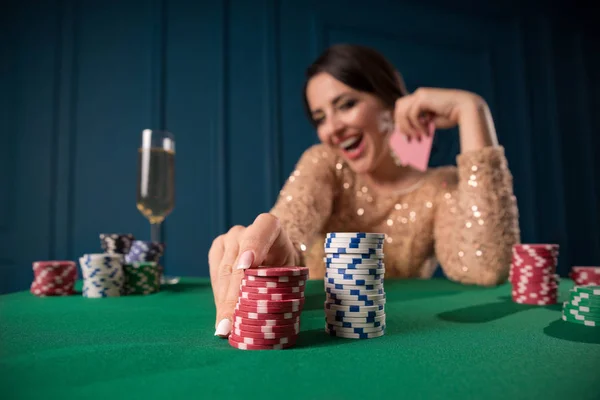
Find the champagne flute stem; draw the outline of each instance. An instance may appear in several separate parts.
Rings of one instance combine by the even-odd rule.
[[[158,223],[151,223],[151,241],[161,243],[161,224],[160,222]]]

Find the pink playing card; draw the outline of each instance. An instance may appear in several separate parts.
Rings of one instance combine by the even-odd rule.
[[[389,142],[392,149],[395,153],[403,166],[409,165],[422,171],[426,171],[427,170],[435,129],[434,123],[429,123],[429,136],[422,136],[420,142],[413,138],[410,142],[407,141],[407,137],[403,134],[397,131],[393,132],[390,136]]]

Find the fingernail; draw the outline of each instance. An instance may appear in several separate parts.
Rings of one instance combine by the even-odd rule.
[[[219,323],[217,327],[214,335],[217,336],[223,337],[227,337],[231,331],[231,321],[228,319],[222,319]]]
[[[254,257],[253,253],[251,250],[247,250],[241,255],[238,261],[237,267],[235,268],[240,269],[249,269],[252,264]]]

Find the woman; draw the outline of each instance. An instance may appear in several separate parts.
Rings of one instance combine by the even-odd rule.
[[[304,94],[306,110],[322,142],[305,150],[270,213],[262,214],[248,227],[236,226],[215,239],[209,252],[210,271],[217,311],[216,335],[226,337],[231,329],[231,319],[244,269],[264,265],[305,265],[310,267],[310,278],[322,278],[325,270],[323,242],[326,232],[379,232],[387,234],[385,245],[386,278],[431,278],[438,261],[448,278],[466,284],[495,285],[506,280],[510,263],[512,245],[519,242],[518,212],[512,186],[512,179],[502,147],[498,145],[493,121],[485,101],[475,94],[459,90],[423,88],[408,95],[400,76],[383,56],[371,49],[352,45],[337,45],[328,49],[308,69]],[[388,143],[390,131],[381,124],[385,112],[393,114],[395,128],[409,140],[420,140],[432,124],[441,129],[459,126],[461,154],[457,158],[457,165],[431,169],[425,172],[398,165]]]

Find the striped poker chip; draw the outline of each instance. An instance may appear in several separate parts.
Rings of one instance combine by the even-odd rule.
[[[295,341],[297,336],[299,333],[299,327],[293,330],[280,331],[276,332],[258,332],[249,330],[245,330],[243,326],[233,326],[233,333],[236,337],[256,339],[270,340],[275,341],[273,340],[284,339],[286,343],[289,342]],[[276,342],[274,343],[262,343],[265,344],[283,344],[285,343]]]
[[[254,269],[247,269],[244,274],[248,276],[267,277],[303,277],[304,280],[310,270],[306,267],[299,267],[291,266],[289,267],[261,267]]]
[[[331,315],[326,315],[326,322],[336,325],[339,323],[354,323],[361,324],[374,323],[378,323],[385,322],[387,316],[383,315],[370,317],[351,317]]]
[[[326,327],[325,332],[331,336],[349,339],[369,339],[381,337],[385,335],[385,330],[381,330],[376,332],[366,333],[353,333],[341,332],[337,330],[330,329]]]
[[[543,244],[518,244],[513,247],[511,265],[509,273],[509,280],[513,286],[512,295],[513,301],[520,304],[541,305],[555,304],[557,300],[560,278],[556,273],[557,260],[559,249],[559,245]]]
[[[239,336],[234,333],[230,334],[231,339],[237,342],[252,345],[283,345],[294,344],[296,341],[296,335],[291,336],[287,337],[281,337],[274,339],[262,339],[250,337],[245,337]]]
[[[383,262],[384,256],[384,252],[378,252],[373,254],[345,253],[326,253],[325,261],[331,263],[335,262],[348,263],[365,263],[369,262],[376,263]]]
[[[246,275],[245,278],[248,281],[268,282],[287,283],[291,283],[303,281],[303,282],[307,280],[307,276],[303,275],[304,276],[264,276]]]
[[[288,318],[269,319],[255,318],[247,318],[243,316],[242,317],[243,313],[237,312],[233,319],[234,324],[248,325],[252,325],[264,327],[286,327],[295,325],[300,323],[300,318],[299,314],[294,317]]]
[[[304,287],[306,280],[300,280],[289,282],[284,282],[264,280],[254,280],[242,279],[241,285],[244,287],[275,288],[273,289],[282,288],[287,288]]]
[[[253,294],[264,294],[268,295],[281,294],[304,294],[304,286],[279,287],[262,287],[248,286],[241,283],[240,288],[244,293]]]
[[[160,267],[158,263],[154,262],[136,262],[138,263],[123,264],[124,278],[122,293],[126,295],[147,295],[159,292],[160,290]]]
[[[234,328],[238,329],[242,332],[267,333],[292,333],[299,334],[300,328],[300,322],[289,325],[265,325],[247,324],[239,322],[234,322]],[[244,336],[244,334],[238,333],[239,336]]]
[[[370,239],[385,240],[385,234],[381,233],[376,233],[354,232],[331,232],[326,235],[327,239],[340,238],[363,238]]]
[[[62,296],[75,294],[74,287],[77,277],[77,269],[75,261],[65,260],[51,260],[49,261],[37,261],[32,263],[34,278],[30,286],[30,292],[34,295],[42,297],[47,296]]]
[[[357,290],[361,291],[368,290],[374,290],[383,291],[384,287],[383,283],[379,284],[359,285],[351,284],[329,283],[326,280],[325,285],[325,290],[329,289],[338,290]]]
[[[360,295],[347,295],[332,293],[328,293],[328,297],[333,300],[344,300],[363,301],[372,300],[370,301],[383,300],[386,298],[385,294]]]
[[[283,344],[275,345],[266,345],[250,344],[237,341],[233,335],[230,335],[228,339],[229,344],[233,347],[242,350],[281,350],[292,347],[296,344],[294,343]]]
[[[383,246],[384,242],[385,241],[377,239],[357,238],[326,238],[324,242],[324,246],[329,246],[334,245],[334,247],[347,247],[357,245],[371,245],[377,248],[383,248],[378,246]]]
[[[331,267],[327,267],[327,273],[331,273],[351,276],[354,275],[381,275],[385,274],[385,268],[371,268],[351,269]]]
[[[385,316],[385,309],[380,309],[373,311],[349,311],[339,310],[325,309],[325,314],[327,317],[344,318],[372,318]]]
[[[304,293],[305,283],[308,278],[308,268],[292,266],[272,267],[245,270],[240,289],[239,298],[234,310],[233,321],[233,330],[229,337],[229,344],[239,349],[273,349],[290,347],[294,345],[300,332],[300,317],[305,302]]]
[[[586,297],[592,297],[600,296],[600,286],[575,286],[571,291],[576,292],[579,296]]]
[[[385,294],[383,289],[373,290],[348,289],[332,289],[330,286],[325,288],[326,293],[331,294],[338,296],[340,295],[357,297],[355,296],[363,296],[378,295]]]
[[[240,290],[240,298],[252,300],[272,301],[283,300],[288,300],[299,299],[304,298],[304,292],[290,293],[286,293],[264,294],[247,292]]]
[[[126,254],[125,258],[125,262],[129,264],[135,262],[159,262],[161,257],[164,255],[165,245],[162,243],[147,241],[134,240],[131,245],[130,251]]]
[[[129,253],[132,244],[135,239],[131,233],[100,233],[99,236],[102,249],[107,253],[114,254],[122,254],[124,255]]]

